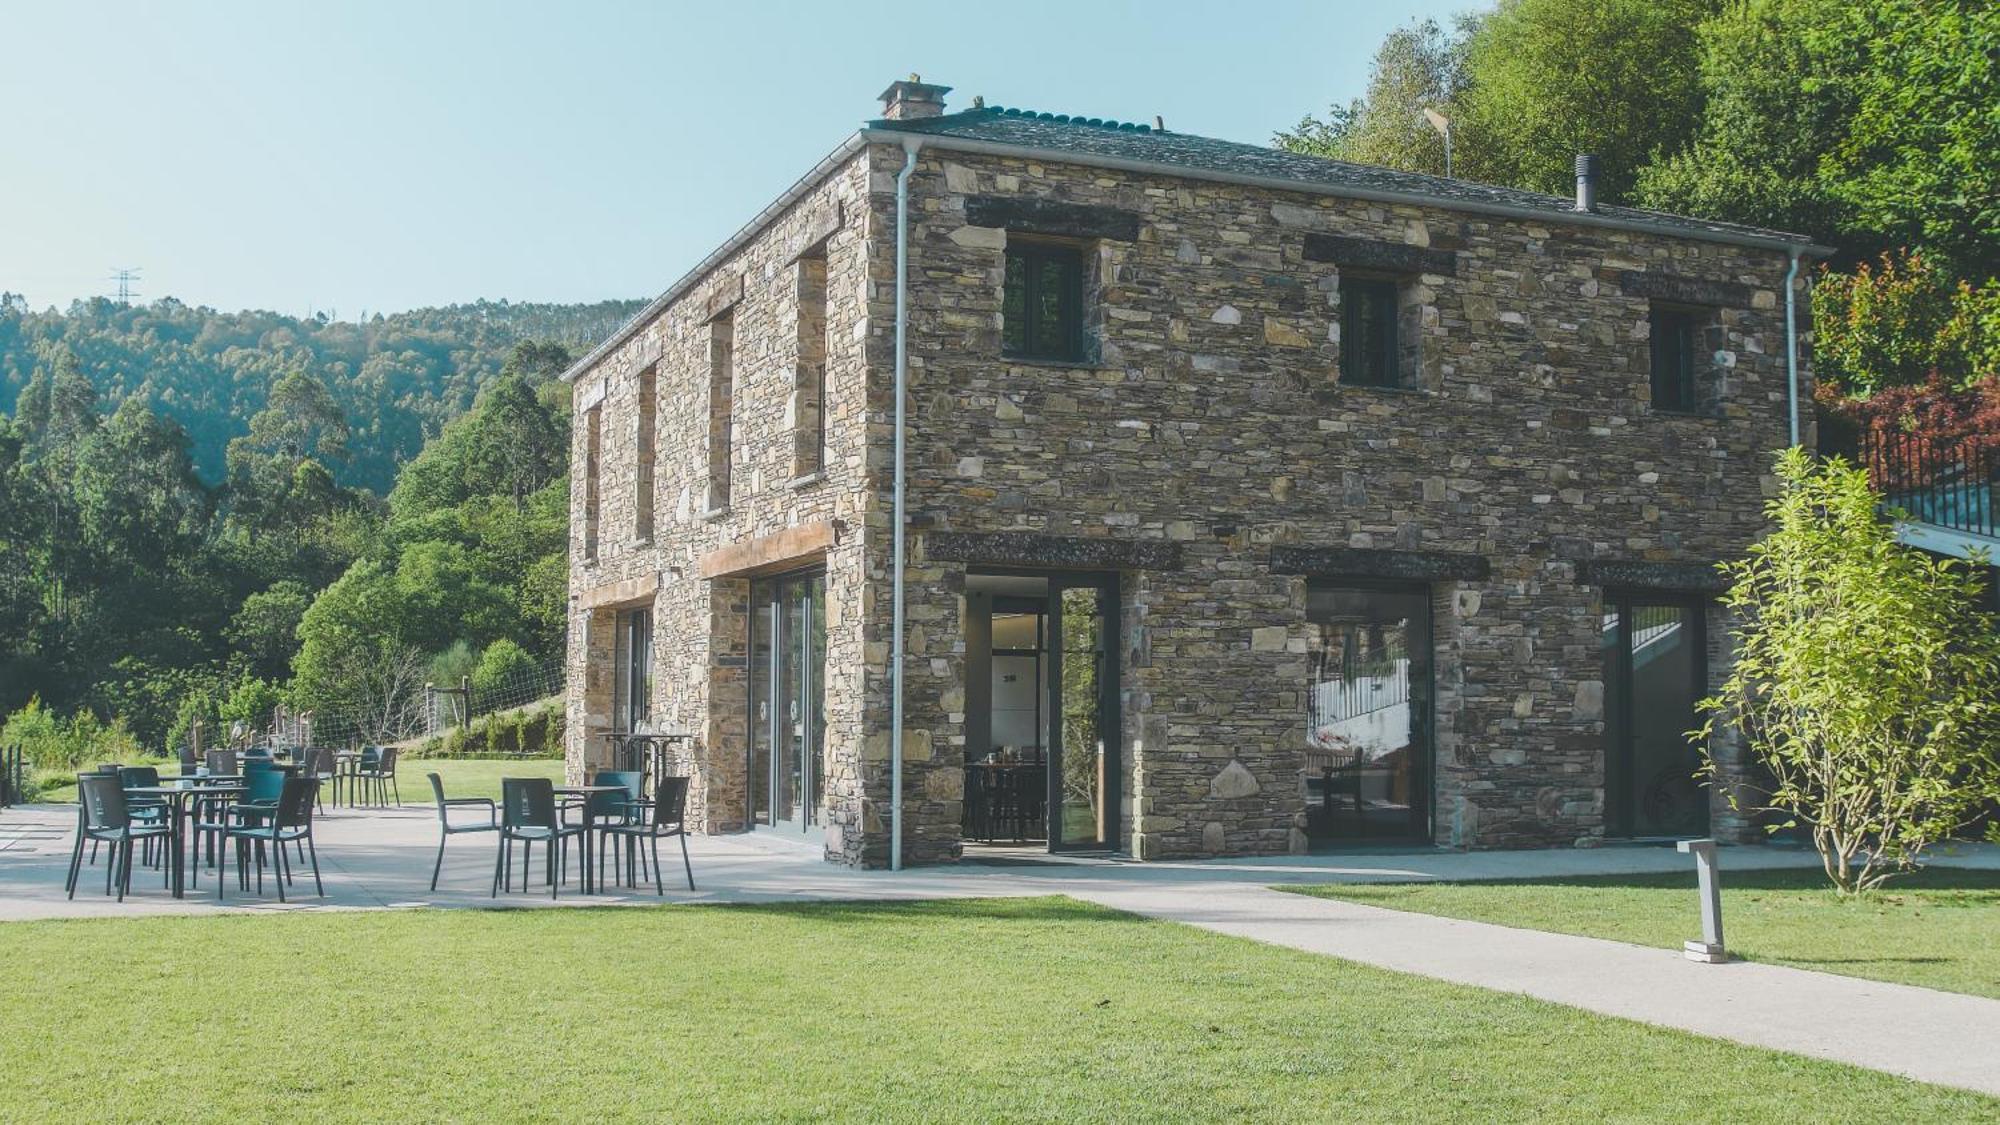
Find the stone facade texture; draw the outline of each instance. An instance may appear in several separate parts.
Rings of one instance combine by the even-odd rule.
[[[965,576],[982,563],[1109,558],[1120,575],[1121,849],[1141,858],[1295,852],[1305,847],[1306,592],[1312,565],[1431,565],[1436,842],[1477,847],[1591,844],[1605,835],[1601,572],[1666,583],[1738,554],[1761,532],[1771,453],[1787,443],[1782,255],[1718,242],[1127,172],[1004,155],[923,148],[910,181],[904,851],[913,864],[959,856],[966,724]],[[807,558],[770,557],[764,569],[823,564],[827,574],[825,849],[830,860],[871,866],[887,862],[895,197],[902,148],[870,142],[576,381],[578,466],[599,420],[598,480],[573,479],[570,753],[573,773],[602,763],[610,723],[610,632],[619,584],[654,575],[654,718],[694,733],[686,758],[696,826],[720,833],[745,826],[747,574],[700,575],[705,555],[818,521],[832,521],[833,544]],[[1021,362],[1000,354],[1005,248],[1044,221],[1069,223],[1089,259],[1088,363]],[[1344,387],[1339,380],[1340,271],[1376,272],[1402,270],[1405,388]],[[1701,412],[1668,414],[1650,406],[1648,312],[1657,296],[1713,299]],[[639,538],[638,387],[647,371],[655,388],[652,538]],[[724,315],[732,334],[728,426],[711,416],[714,324]],[[801,424],[823,408],[827,451],[816,473],[798,480]],[[802,300],[825,292],[824,356],[799,331]],[[718,433],[729,434],[727,506],[709,505]],[[1709,611],[1711,683],[1728,659],[1726,623]],[[814,404],[801,366],[824,362],[824,395]],[[1747,830],[1715,797],[1717,830]]]

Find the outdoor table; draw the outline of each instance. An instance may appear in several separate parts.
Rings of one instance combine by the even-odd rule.
[[[184,898],[185,881],[186,801],[191,795],[212,796],[239,795],[247,790],[244,785],[233,783],[235,779],[200,778],[164,779],[170,784],[132,787],[124,790],[126,794],[164,799],[170,811],[170,879],[173,898]]]
[[[583,846],[582,856],[583,874],[580,882],[584,894],[596,894],[595,868],[592,861],[593,833],[595,814],[589,798],[597,794],[626,792],[626,787],[621,785],[565,785],[553,787],[553,791],[557,796],[582,797],[583,825],[584,831],[582,836]]]

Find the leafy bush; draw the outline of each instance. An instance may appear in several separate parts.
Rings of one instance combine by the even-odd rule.
[[[257,724],[269,717],[282,701],[282,693],[278,686],[258,677],[246,677],[239,682],[219,708],[219,715],[222,719]]]
[[[565,725],[563,706],[560,700],[548,700],[527,708],[479,717],[468,727],[454,728],[415,747],[408,756],[413,759],[556,757],[562,756]]]
[[[1766,509],[1777,530],[1725,569],[1734,583],[1724,602],[1738,616],[1736,664],[1717,694],[1701,704],[1711,719],[1697,735],[1705,751],[1719,726],[1735,726],[1772,781],[1766,809],[1808,831],[1830,879],[1845,893],[1866,891],[1919,862],[1925,849],[1971,826],[1987,803],[2000,798],[2000,624],[1977,609],[1981,569],[1952,559],[1936,560],[1899,544],[1863,471],[1837,459],[1821,464],[1796,447],[1780,455],[1776,470],[1783,489]]]
[[[66,719],[41,705],[39,698],[31,698],[29,703],[9,717],[0,731],[0,745],[21,747],[28,762],[38,769],[71,771],[85,763],[134,761],[142,756],[141,746],[120,718],[106,724],[86,709]]]
[[[510,702],[505,697],[508,689],[532,684],[539,666],[520,645],[511,640],[502,638],[487,646],[471,676],[474,697],[482,706],[490,700],[500,705]]]

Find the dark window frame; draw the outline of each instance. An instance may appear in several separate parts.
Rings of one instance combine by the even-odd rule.
[[[1086,244],[1010,237],[1005,251],[1002,302],[1001,352],[1004,358],[1056,362],[1087,362],[1085,314],[1088,262]],[[1052,264],[1060,267],[1057,321],[1053,333],[1046,333],[1038,318],[1026,313],[1041,303],[1044,287],[1043,268]],[[1007,315],[1018,280],[1021,315]]]
[[[1339,363],[1342,386],[1400,389],[1410,385],[1401,368],[1401,326],[1403,279],[1366,273],[1342,273],[1339,284],[1341,334]],[[1370,312],[1376,312],[1378,322],[1373,327],[1371,348],[1363,349],[1372,336],[1363,319]],[[1355,299],[1364,295],[1376,298],[1370,303]]]
[[[1713,310],[1685,304],[1655,301],[1649,307],[1648,357],[1649,401],[1655,411],[1695,415],[1705,410],[1698,359],[1702,335],[1713,317]]]

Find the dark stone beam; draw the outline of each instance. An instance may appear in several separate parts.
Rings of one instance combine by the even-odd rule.
[[[966,222],[973,226],[1005,229],[1025,233],[1133,242],[1137,240],[1141,220],[1137,212],[1107,207],[1082,205],[1035,197],[1012,197],[973,195],[966,198]]]
[[[1634,271],[1619,271],[1618,278],[1621,290],[1628,296],[1665,300],[1705,306],[1747,308],[1751,306],[1753,290],[1750,286],[1733,282],[1692,278],[1670,274]]]
[[[1663,562],[1636,560],[1583,560],[1576,563],[1579,582],[1603,587],[1672,592],[1717,594],[1727,590],[1730,584],[1713,563]]]
[[[1476,581],[1488,578],[1492,569],[1486,557],[1464,553],[1334,547],[1275,546],[1271,549],[1270,568],[1275,573],[1304,575],[1309,577],[1386,579],[1418,581],[1458,580]]]
[[[1410,274],[1456,275],[1457,255],[1452,252],[1378,240],[1313,233],[1304,235],[1303,253],[1306,260],[1332,263],[1338,266]]]
[[[1168,541],[1049,536],[1025,532],[971,532],[927,531],[921,536],[926,560],[1002,566],[1066,569],[1173,570],[1182,567],[1181,544]]]

